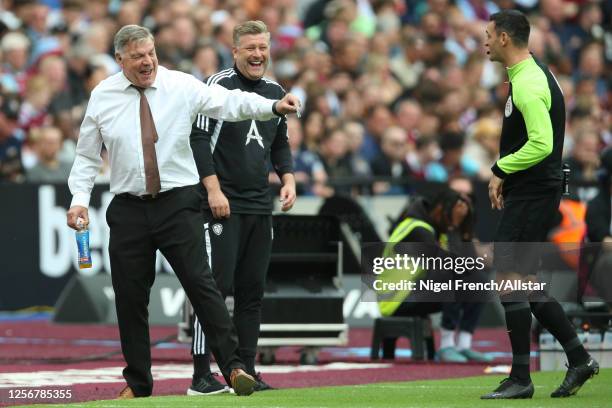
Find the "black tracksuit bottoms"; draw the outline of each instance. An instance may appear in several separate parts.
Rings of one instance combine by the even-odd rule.
[[[232,213],[230,217],[225,219],[214,219],[209,211],[204,211],[204,224],[205,246],[216,283],[223,297],[234,296],[233,320],[238,334],[239,344],[239,355],[247,364],[247,368],[254,363],[259,335],[262,301],[272,246],[273,233],[271,215]],[[194,334],[192,351],[195,356],[207,353],[207,344],[197,318],[194,325]],[[207,341],[210,333],[204,328]]]

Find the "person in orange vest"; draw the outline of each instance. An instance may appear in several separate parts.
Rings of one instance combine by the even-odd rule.
[[[558,247],[560,256],[566,264],[574,270],[578,270],[580,262],[580,249],[586,233],[586,226],[585,219],[587,208],[585,204],[579,201],[568,199],[562,199],[559,204],[560,222],[557,226],[551,229],[549,236],[550,241]]]

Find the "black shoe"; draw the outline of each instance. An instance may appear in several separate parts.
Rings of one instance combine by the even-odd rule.
[[[526,385],[522,385],[511,377],[509,377],[501,381],[500,386],[492,392],[480,397],[482,399],[523,399],[532,398],[534,391],[534,387],[531,381]]]
[[[256,381],[256,383],[254,387],[254,391],[264,391],[276,389],[274,388],[262,380],[261,373],[257,372],[254,377]]]
[[[568,369],[564,380],[560,386],[556,390],[551,393],[551,397],[555,398],[562,397],[568,397],[576,394],[578,391],[587,380],[591,378],[599,372],[599,365],[593,358],[589,358],[589,360],[584,364],[574,367],[567,365]]]
[[[229,387],[222,384],[215,378],[219,374],[215,373],[208,373],[203,376],[198,378],[194,378],[190,387],[187,391],[187,395],[211,395],[229,392]]]

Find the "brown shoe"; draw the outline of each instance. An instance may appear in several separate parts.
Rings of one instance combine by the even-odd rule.
[[[125,386],[124,388],[119,394],[117,398],[118,399],[132,399],[136,397],[133,391],[130,387],[131,386]]]
[[[256,382],[254,378],[243,370],[239,368],[236,368],[231,371],[230,378],[231,385],[237,395],[240,396],[245,395],[245,396],[249,395],[253,393]]]

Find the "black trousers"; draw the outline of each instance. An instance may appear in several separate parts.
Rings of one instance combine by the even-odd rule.
[[[272,246],[272,219],[271,215],[245,214],[232,214],[228,219],[214,219],[209,211],[205,211],[205,240],[214,278],[223,297],[234,295],[234,310],[233,319],[238,333],[240,356],[245,362],[255,360],[261,317],[261,306]],[[206,353],[206,342],[203,335],[209,340],[209,333],[204,326],[204,334],[198,325],[198,319],[195,320],[192,354],[199,355]]]
[[[204,237],[201,208],[202,193],[193,185],[172,190],[153,200],[143,201],[135,197],[115,196],[108,208],[106,216],[110,231],[109,251],[113,286],[123,355],[127,364],[122,373],[137,397],[151,395],[153,386],[148,318],[148,306],[150,290],[155,278],[155,268],[156,250],[160,250],[174,270],[207,333],[210,346],[224,374],[228,375],[232,368],[244,368],[238,354],[238,344],[236,332],[219,291],[212,276],[203,247]]]

